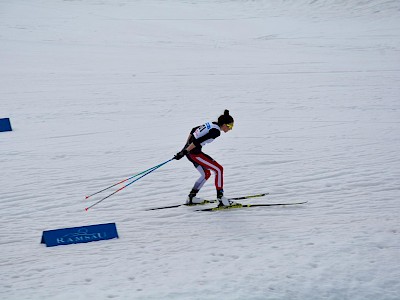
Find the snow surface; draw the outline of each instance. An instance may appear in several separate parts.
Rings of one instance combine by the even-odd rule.
[[[400,241],[399,236],[400,154],[400,2],[376,0],[170,1],[87,0],[83,1],[37,0],[1,0],[0,5],[0,117],[10,117],[14,131],[0,134],[1,197],[0,210],[2,229],[0,233],[0,299],[355,299],[400,299]],[[198,174],[187,160],[173,161],[86,212],[84,208],[100,199],[101,195],[85,201],[86,195],[171,158],[183,145],[192,126],[217,118],[227,107],[236,120],[234,129],[203,149],[225,167],[225,195],[236,196],[267,192],[270,196],[245,201],[255,203],[310,202],[304,206],[258,208],[205,213],[186,207],[160,211],[145,211],[153,207],[183,203]],[[39,242],[43,230],[104,223],[116,222],[120,239],[48,248]],[[211,178],[199,196],[215,198],[215,190]]]

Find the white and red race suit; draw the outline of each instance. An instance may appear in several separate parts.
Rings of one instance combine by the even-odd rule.
[[[223,190],[223,168],[221,165],[208,155],[202,152],[202,148],[205,144],[213,142],[216,138],[220,136],[221,132],[220,126],[215,122],[207,122],[204,124],[196,127],[191,130],[190,136],[184,149],[192,143],[197,147],[193,149],[186,155],[189,161],[191,161],[195,167],[199,172],[201,174],[199,178],[195,183],[193,189],[200,190],[204,184],[211,175],[212,170],[215,174],[215,186],[217,190]]]

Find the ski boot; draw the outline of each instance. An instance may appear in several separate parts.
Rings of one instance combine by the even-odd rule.
[[[229,199],[223,196],[224,191],[221,189],[222,190],[217,190],[217,199],[219,203],[218,202],[218,207],[225,206],[230,206],[232,203]]]
[[[199,204],[203,202],[203,199],[196,197],[196,195],[198,192],[198,190],[192,189],[187,198],[186,201],[185,205],[189,205],[187,206]]]

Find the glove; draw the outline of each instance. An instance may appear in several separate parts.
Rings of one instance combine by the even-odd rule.
[[[188,154],[188,151],[185,149],[177,153],[174,157],[174,159],[179,160],[184,157],[184,156]]]

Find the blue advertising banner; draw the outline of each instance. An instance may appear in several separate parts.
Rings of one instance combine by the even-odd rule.
[[[0,121],[0,132],[11,131],[12,131],[11,124],[9,118],[1,118]]]
[[[118,238],[118,235],[115,223],[110,223],[106,224],[102,224],[85,226],[52,230],[47,231],[43,231],[41,243],[45,243],[47,247],[72,244],[83,243]]]

